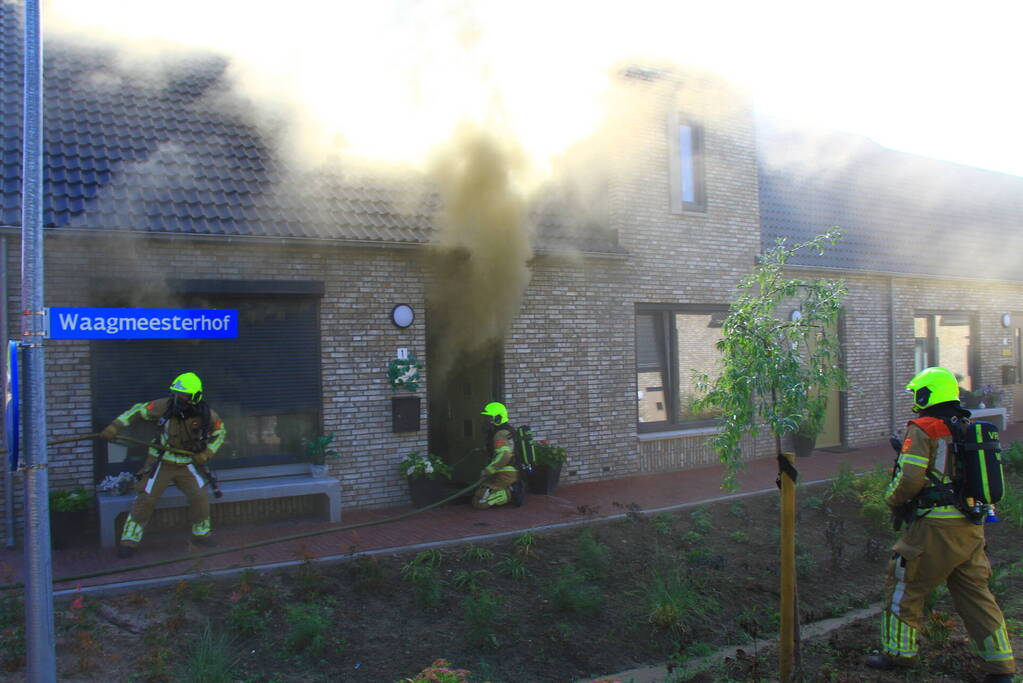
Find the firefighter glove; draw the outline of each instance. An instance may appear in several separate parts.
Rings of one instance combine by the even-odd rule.
[[[100,432],[99,436],[105,440],[112,440],[117,436],[118,432],[118,428],[116,423],[112,423],[107,426]]]
[[[203,451],[192,456],[194,463],[198,465],[203,465],[212,458],[214,454],[209,448],[203,450]]]

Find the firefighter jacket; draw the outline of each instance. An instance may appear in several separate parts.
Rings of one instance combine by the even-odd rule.
[[[948,485],[954,473],[954,457],[951,446],[952,437],[946,422],[940,418],[931,416],[918,418],[908,422],[906,434],[897,464],[897,471],[886,491],[885,501],[890,508],[895,509],[910,502],[922,491],[936,480]],[[917,517],[927,516],[933,519],[966,518],[954,505],[937,505],[939,506],[917,508],[915,512]]]
[[[483,471],[484,476],[502,472],[517,472],[517,468],[512,463],[515,453],[515,436],[510,425],[506,424],[495,428],[490,441],[491,445],[491,459]]]
[[[159,444],[171,448],[190,451],[201,456],[196,462],[204,462],[213,456],[222,445],[226,437],[226,429],[217,412],[207,407],[209,414],[208,419],[204,419],[203,410],[196,410],[182,416],[170,409],[173,398],[168,397],[137,404],[117,417],[114,421],[120,426],[127,427],[139,420],[160,421]],[[158,457],[163,453],[163,461],[185,465],[194,461],[192,457],[150,447],[149,456]]]

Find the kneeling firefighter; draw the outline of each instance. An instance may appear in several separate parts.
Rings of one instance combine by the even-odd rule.
[[[137,494],[123,528],[117,555],[122,558],[131,556],[142,539],[145,528],[161,495],[172,482],[187,497],[193,542],[202,545],[212,545],[209,501],[202,489],[206,482],[200,471],[222,445],[226,436],[226,430],[220,417],[208,404],[203,396],[202,383],[196,374],[189,372],[179,375],[171,384],[169,397],[135,405],[116,418],[99,435],[106,440],[116,438],[119,430],[139,420],[155,422],[158,431],[143,468],[138,474]],[[193,455],[184,455],[157,448],[155,444],[183,451],[189,451]]]
[[[519,470],[514,463],[516,443],[514,430],[508,422],[508,411],[504,405],[498,402],[491,402],[486,405],[481,413],[491,418],[487,430],[487,451],[490,462],[480,473],[483,481],[473,494],[472,503],[474,508],[485,509],[512,502],[516,507],[521,505],[524,498],[524,486],[521,480]]]
[[[944,582],[982,662],[985,683],[1009,683],[1016,668],[1003,614],[987,586],[992,570],[985,552],[984,524],[972,521],[942,493],[955,477],[955,458],[949,422],[969,419],[970,412],[960,407],[958,382],[952,372],[935,366],[919,373],[906,387],[914,396],[914,411],[919,416],[909,421],[885,502],[909,525],[894,546],[887,573],[882,628],[883,653],[867,657],[866,665],[883,670],[912,665],[918,657],[917,635],[922,625],[925,598]]]

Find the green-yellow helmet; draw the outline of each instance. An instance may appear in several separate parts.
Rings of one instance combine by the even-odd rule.
[[[959,400],[959,388],[958,381],[953,373],[942,367],[930,367],[917,374],[906,386],[907,390],[912,392],[914,396],[914,410],[921,410],[942,403]]]
[[[496,402],[491,402],[485,406],[481,414],[490,416],[492,419],[494,424],[499,425],[508,422],[508,412],[506,408],[502,403]]]
[[[168,388],[172,391],[188,395],[192,403],[197,403],[201,401],[202,397],[202,383],[199,377],[195,373],[187,372],[176,377]]]

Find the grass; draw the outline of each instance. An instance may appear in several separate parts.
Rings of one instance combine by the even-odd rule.
[[[221,632],[215,634],[209,622],[207,622],[191,646],[191,651],[186,651],[185,659],[175,679],[187,683],[229,683],[236,680],[235,669],[239,658],[235,651],[235,646],[229,637]]]

